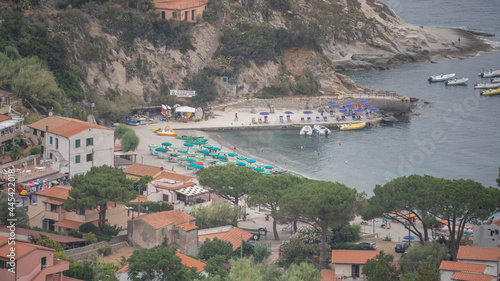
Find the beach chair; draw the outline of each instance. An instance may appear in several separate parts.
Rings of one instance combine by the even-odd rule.
[[[258,123],[261,124],[262,124],[262,120],[260,116],[258,119]]]
[[[252,124],[257,124],[256,119],[255,121],[255,117],[252,117]]]
[[[304,117],[301,117],[301,121],[304,122],[305,121]]]
[[[283,123],[284,121],[283,116],[278,117],[280,118],[280,122]]]
[[[346,121],[346,119],[344,115],[342,116],[342,120]]]
[[[327,116],[324,116],[323,119],[323,121],[328,121],[327,118]]]
[[[318,116],[316,116],[316,121],[320,121],[320,117]]]
[[[329,111],[331,116],[333,117],[334,116],[334,112],[335,111],[331,110]]]
[[[264,116],[264,123],[269,123],[268,116]]]
[[[311,121],[312,120],[310,116],[308,116],[307,119],[307,121]]]
[[[288,116],[287,114],[287,121],[290,122],[292,121],[289,114]]]

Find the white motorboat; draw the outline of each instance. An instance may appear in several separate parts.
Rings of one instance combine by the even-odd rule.
[[[324,126],[319,125],[315,125],[312,130],[320,135],[327,135],[331,133],[331,131],[327,128]]]
[[[493,71],[491,70],[489,71],[483,72],[478,74],[478,76],[482,77],[483,78],[488,78],[500,76],[500,70]]]
[[[456,85],[466,85],[466,84],[469,79],[464,77],[463,78],[457,79],[457,78],[445,81],[445,85],[449,86]]]
[[[500,83],[476,83],[474,86],[475,89],[493,89],[500,88]]]
[[[313,129],[309,126],[305,126],[302,128],[301,129],[299,134],[302,136],[306,135],[309,136],[313,134]]]
[[[491,83],[500,83],[500,78],[492,78],[491,81]]]
[[[431,75],[428,79],[429,82],[443,82],[451,79],[455,77],[456,74],[454,73],[450,73],[452,74],[443,74],[432,76]]]

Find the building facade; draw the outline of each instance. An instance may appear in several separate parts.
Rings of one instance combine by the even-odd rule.
[[[201,17],[206,8],[208,0],[153,0],[155,8],[159,13],[159,17],[162,19],[168,20],[172,19],[177,20],[191,22],[197,22],[198,17]]]

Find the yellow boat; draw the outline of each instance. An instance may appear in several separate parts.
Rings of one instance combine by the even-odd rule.
[[[177,136],[177,134],[173,129],[168,126],[167,126],[162,130],[160,130],[156,131],[156,133],[162,136]]]
[[[500,88],[496,89],[492,89],[484,91],[482,91],[480,95],[486,96],[495,95],[500,95]]]
[[[339,125],[339,129],[342,130],[355,130],[364,128],[366,125],[366,123],[362,122],[361,123],[347,124]]]

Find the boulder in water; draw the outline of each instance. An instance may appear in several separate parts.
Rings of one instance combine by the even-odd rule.
[[[398,122],[398,119],[393,116],[386,116],[388,117],[384,117],[382,120],[383,123],[393,123]]]

